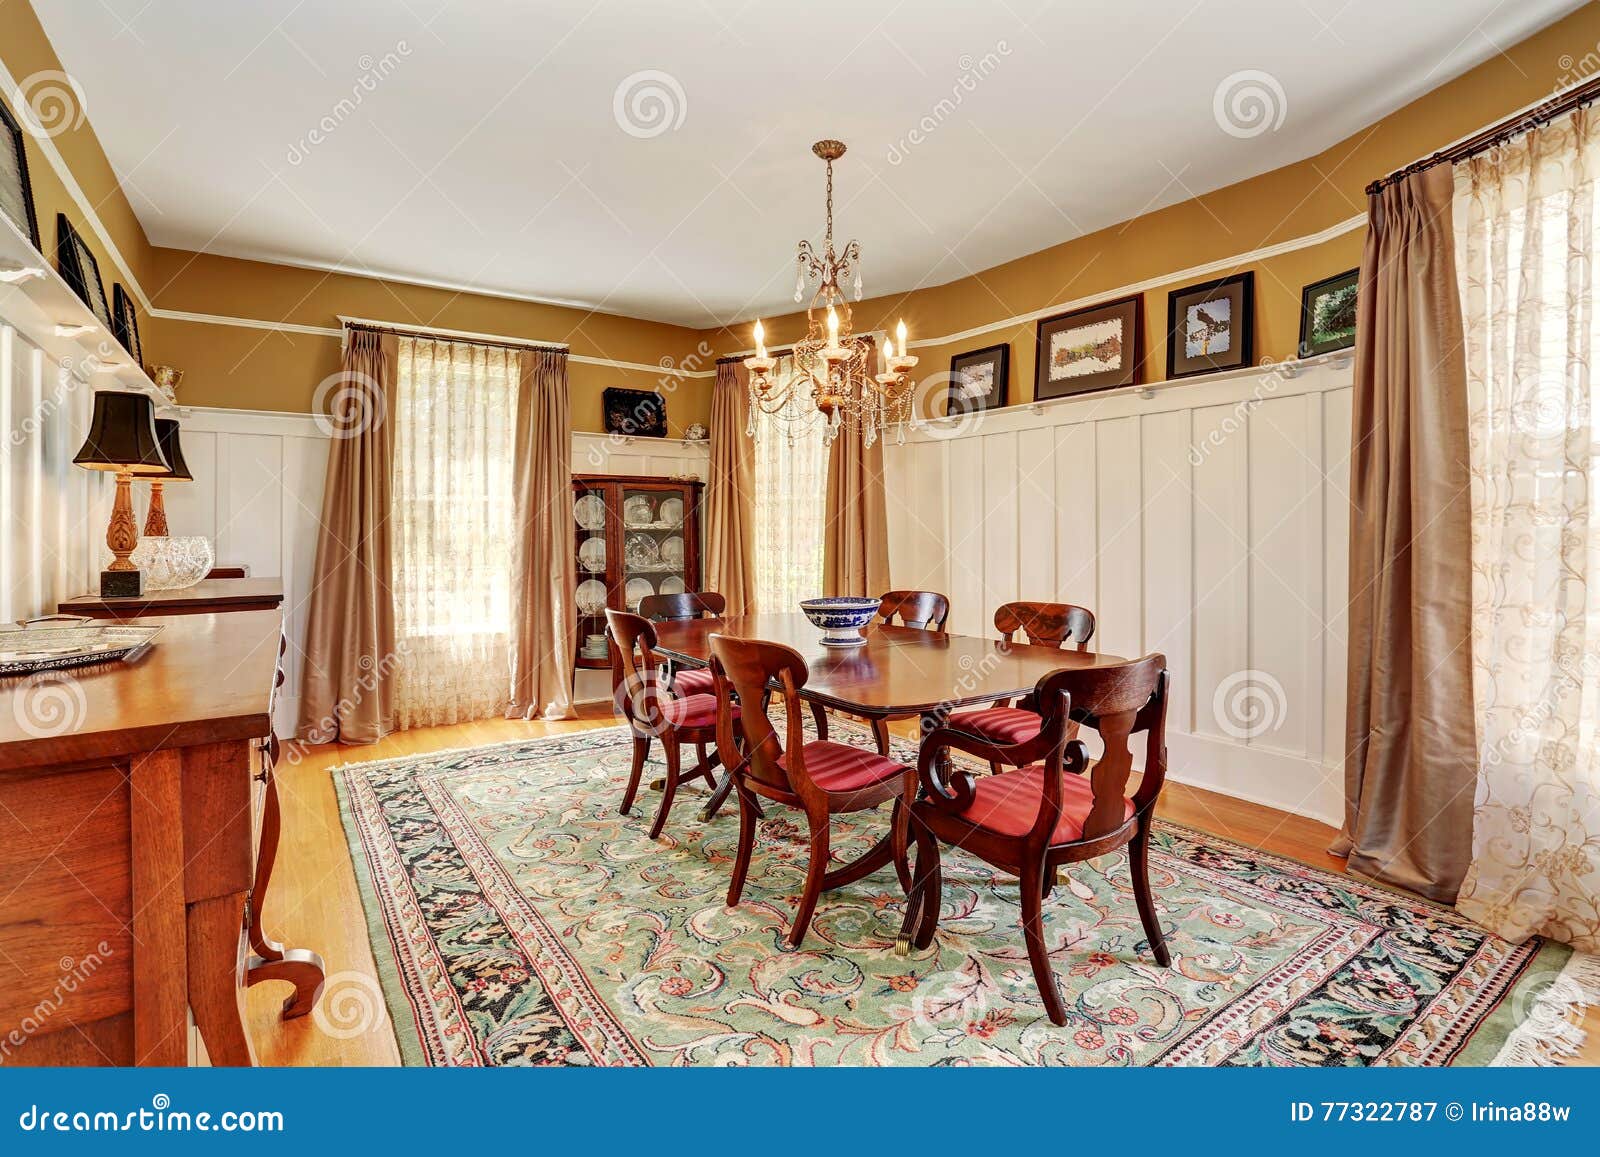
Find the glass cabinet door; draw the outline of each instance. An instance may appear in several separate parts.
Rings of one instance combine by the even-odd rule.
[[[609,594],[608,571],[612,562],[606,529],[611,522],[607,501],[609,489],[603,484],[587,484],[575,481],[573,489],[573,512],[577,553],[575,602],[578,614],[578,659],[581,665],[603,666],[608,664],[605,611]]]
[[[621,573],[623,599],[627,610],[637,612],[641,599],[652,594],[681,593],[689,589],[691,543],[687,489],[674,487],[634,487],[623,483],[620,488],[622,540]]]

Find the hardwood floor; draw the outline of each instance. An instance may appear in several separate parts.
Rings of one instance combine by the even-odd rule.
[[[262,984],[248,993],[249,1026],[260,1063],[267,1065],[395,1065],[400,1060],[378,985],[362,907],[339,816],[330,770],[342,764],[527,738],[614,724],[610,702],[581,707],[579,720],[554,723],[501,720],[400,732],[372,746],[329,745],[305,748],[297,762],[286,759],[279,765],[279,786],[284,812],[284,834],[276,874],[263,912],[269,935],[284,942],[317,949],[326,961],[329,980],[321,1014],[283,1023],[277,1016],[288,985]],[[1336,832],[1320,822],[1171,782],[1163,792],[1159,812],[1164,818],[1335,872],[1344,871],[1344,861],[1326,852]],[[1600,1008],[1591,1008],[1584,1022],[1589,1036],[1578,1064],[1600,1064]]]

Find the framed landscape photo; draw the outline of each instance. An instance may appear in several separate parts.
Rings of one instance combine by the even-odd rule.
[[[1035,393],[1035,400],[1045,400],[1139,383],[1143,359],[1143,339],[1142,296],[1137,295],[1042,319],[1038,322]]]
[[[1253,272],[1247,272],[1174,291],[1169,294],[1167,337],[1167,378],[1172,379],[1251,365],[1253,352]]]
[[[1357,293],[1360,269],[1352,270],[1306,286],[1303,290],[1299,350],[1299,356],[1306,357],[1352,347],[1355,340]]]
[[[1009,373],[1009,343],[1003,343],[956,355],[951,359],[950,380],[946,394],[945,415],[961,415],[1003,407],[1006,403]]]
[[[57,223],[57,263],[61,274],[71,288],[89,308],[108,334],[115,334],[115,329],[111,311],[105,295],[96,260],[92,252],[64,215],[59,213]]]
[[[113,311],[114,335],[132,357],[136,365],[143,366],[142,346],[138,330],[136,313],[133,299],[120,283],[113,285]]]
[[[667,427],[665,399],[656,392],[618,388],[608,388],[603,391],[603,409],[605,428],[608,433],[640,437],[664,438],[667,434]]]
[[[34,205],[25,149],[25,134],[13,114],[4,104],[0,102],[0,212],[24,233],[36,249],[42,248]]]

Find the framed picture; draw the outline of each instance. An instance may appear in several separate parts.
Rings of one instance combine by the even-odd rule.
[[[962,415],[1001,407],[1006,404],[1009,374],[1009,344],[1003,343],[953,356],[951,360],[950,379],[946,394],[945,415]]]
[[[59,214],[57,222],[57,263],[62,276],[74,291],[86,304],[108,334],[115,334],[111,311],[105,296],[97,263],[93,254],[63,213]]]
[[[138,330],[136,311],[132,297],[118,282],[113,289],[113,313],[114,335],[132,357],[136,365],[143,366],[142,346]]]
[[[1355,339],[1357,293],[1359,270],[1354,269],[1309,285],[1303,289],[1299,349],[1301,358],[1352,347]]]
[[[605,428],[608,433],[632,436],[663,438],[667,433],[665,398],[656,392],[618,388],[608,388],[603,391],[603,407]]]
[[[1039,320],[1037,334],[1035,400],[1043,400],[1139,383],[1143,360],[1143,339],[1142,296],[1137,295]]]
[[[25,135],[17,120],[4,104],[0,102],[0,212],[25,234],[36,249],[42,248],[34,205],[25,149]]]
[[[1172,379],[1251,365],[1253,348],[1253,272],[1247,272],[1174,291],[1169,296],[1167,335],[1167,378]]]

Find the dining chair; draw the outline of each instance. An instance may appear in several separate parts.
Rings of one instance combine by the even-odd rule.
[[[737,750],[736,736],[730,732],[730,746],[708,753],[706,745],[716,739],[717,701],[713,694],[674,695],[661,669],[654,626],[642,616],[607,608],[607,628],[611,641],[614,699],[633,732],[633,750],[630,777],[619,812],[628,815],[637,793],[652,739],[661,740],[667,770],[660,804],[648,835],[655,840],[664,827],[680,783],[703,777],[715,792],[718,787],[713,771],[721,759],[722,750]],[[687,775],[682,773],[680,748],[685,742],[695,745],[697,762]],[[738,706],[734,706],[732,719],[738,720]]]
[[[995,613],[993,621],[1003,643],[1015,643],[1019,634],[1031,645],[1063,647],[1074,642],[1078,651],[1086,651],[1096,627],[1095,615],[1085,607],[1065,603],[1020,601],[1003,604]],[[1041,716],[1029,695],[1015,706],[1005,699],[983,709],[952,713],[946,724],[997,744],[1018,744],[1038,733]],[[1068,738],[1076,737],[1076,725],[1069,727]],[[998,763],[992,770],[999,771]]]
[[[897,625],[943,633],[950,609],[949,598],[937,592],[914,590],[896,590],[885,593],[881,598],[877,616],[882,625]],[[889,718],[873,719],[871,723],[879,753],[888,756],[890,749]],[[919,716],[909,715],[895,718],[915,718]]]
[[[750,867],[760,797],[804,811],[809,829],[809,858],[804,886],[787,939],[792,947],[803,941],[821,892],[847,886],[892,861],[905,889],[910,890],[905,803],[915,788],[915,770],[863,748],[822,739],[805,740],[799,692],[809,676],[807,661],[793,649],[779,643],[714,634],[710,638],[717,707],[716,730],[718,748],[732,776],[739,797],[740,825],[736,859],[727,897],[730,908],[739,904]],[[894,801],[889,830],[872,851],[848,865],[829,871],[832,816],[877,808],[886,801]],[[773,683],[787,713],[783,739],[770,719],[763,692]],[[733,697],[746,706],[740,717]],[[739,748],[737,727],[742,730],[743,746]]]
[[[921,796],[909,809],[917,859],[900,941],[926,949],[935,934],[941,904],[941,840],[1020,878],[1022,926],[1033,973],[1051,1021],[1064,1026],[1066,1011],[1056,986],[1043,931],[1042,902],[1050,894],[1058,867],[1098,857],[1126,846],[1136,907],[1154,960],[1164,968],[1171,963],[1149,881],[1147,859],[1153,814],[1166,772],[1165,727],[1168,680],[1165,656],[1158,653],[1116,666],[1059,670],[1042,677],[1032,694],[1041,709],[1041,727],[1028,740],[999,745],[950,727],[935,729],[921,747],[918,772]],[[976,778],[964,769],[951,769],[950,750],[1022,768]],[[1084,742],[1067,736],[1073,720],[1098,731],[1106,748],[1091,770]],[[1132,769],[1131,735],[1146,733],[1143,774],[1132,797],[1125,793]]]
[[[722,616],[726,608],[726,600],[723,595],[713,592],[683,592],[671,594],[653,594],[640,599],[638,615],[653,622],[684,621],[697,619],[705,615],[715,618]],[[713,682],[708,668],[682,668],[673,663],[668,666],[668,682],[676,695],[711,694]]]

